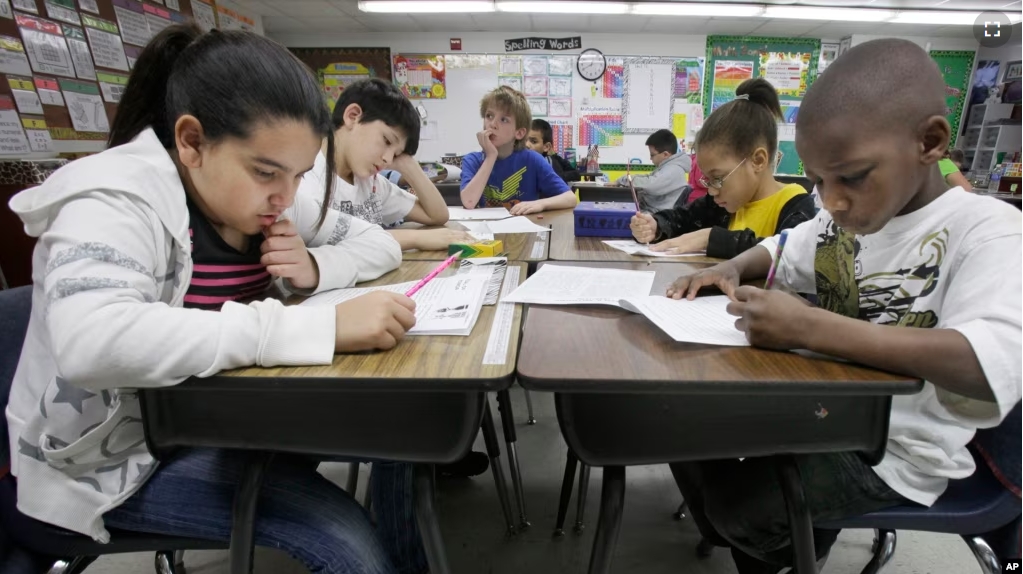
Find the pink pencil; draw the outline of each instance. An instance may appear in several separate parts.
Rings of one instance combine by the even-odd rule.
[[[404,295],[408,297],[411,297],[418,291],[448,267],[452,263],[457,259],[460,254],[454,254],[442,262],[439,266],[434,269],[408,291]]]

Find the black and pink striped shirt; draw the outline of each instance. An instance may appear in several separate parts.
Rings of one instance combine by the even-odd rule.
[[[260,263],[261,253],[260,247],[264,239],[262,235],[251,236],[246,252],[240,252],[225,242],[189,197],[187,201],[190,221],[189,233],[192,245],[193,274],[184,299],[184,307],[219,311],[224,302],[250,299],[259,295],[268,288],[272,280],[264,265]]]

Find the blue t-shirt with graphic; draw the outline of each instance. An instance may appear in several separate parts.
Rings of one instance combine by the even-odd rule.
[[[496,161],[480,201],[479,207],[509,207],[519,202],[536,200],[559,195],[570,190],[569,186],[558,176],[545,158],[532,150],[524,149],[513,153],[507,157]],[[468,185],[484,161],[483,152],[472,152],[462,159],[461,190]]]

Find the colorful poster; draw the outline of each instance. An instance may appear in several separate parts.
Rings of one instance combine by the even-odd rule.
[[[566,150],[574,147],[574,126],[572,120],[559,120],[553,119],[548,121],[552,126],[554,151],[560,155],[565,156]]]
[[[407,55],[399,54],[394,56],[393,66],[394,74],[394,82],[409,99],[446,99],[445,75],[446,75],[444,55]]]
[[[959,126],[962,116],[967,90],[975,54],[973,51],[931,51],[930,56],[937,63],[945,82],[945,113],[952,130],[953,138],[952,145],[959,130]]]
[[[672,129],[673,134],[675,135],[677,139],[682,140],[686,138],[686,114],[680,114],[676,113],[673,114]]]
[[[32,69],[37,72],[53,74],[74,78],[75,74],[69,50],[60,26],[54,22],[38,18],[16,14],[16,20],[21,33]]]
[[[336,102],[345,88],[358,81],[373,77],[370,70],[362,64],[351,62],[339,62],[330,64],[319,70],[319,76],[329,108],[333,111]]]
[[[598,145],[604,147],[622,147],[624,139],[622,129],[622,115],[620,109],[608,107],[581,107],[579,111],[579,146]]]
[[[790,52],[786,53],[774,52],[760,53],[760,76],[765,78],[775,87],[780,97],[802,98],[805,94],[808,84],[807,80],[810,66],[811,52]]]
[[[696,59],[686,59],[680,60],[676,63],[675,82],[675,98],[685,99],[687,103],[700,104],[702,98],[703,58]]]
[[[711,111],[715,110],[722,105],[731,101],[735,98],[735,90],[742,82],[753,77],[754,67],[754,62],[745,61],[719,60],[714,62],[714,67]]]
[[[778,156],[775,173],[787,175],[803,175],[803,170],[802,163],[796,152],[795,141],[779,141],[778,148]]]
[[[619,99],[623,97],[624,79],[624,61],[620,58],[609,58],[607,64],[605,73],[599,81],[600,87],[597,97]]]

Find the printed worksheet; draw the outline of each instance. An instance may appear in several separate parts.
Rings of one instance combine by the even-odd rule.
[[[645,296],[620,300],[620,306],[625,309],[645,316],[675,341],[692,343],[729,346],[750,346],[743,332],[736,329],[734,323],[736,318],[727,313],[728,297],[723,295],[699,297],[691,301],[685,299],[676,300],[660,295]]]
[[[543,266],[502,301],[509,302],[557,305],[590,304],[600,304],[618,306],[623,299],[641,298],[649,295],[655,278],[655,271],[638,271],[617,269],[548,265]]]
[[[648,245],[641,244],[633,240],[604,240],[603,243],[615,249],[622,251],[631,255],[640,255],[654,257],[682,257],[707,256],[705,251],[681,253],[669,252],[659,252],[651,250]]]

